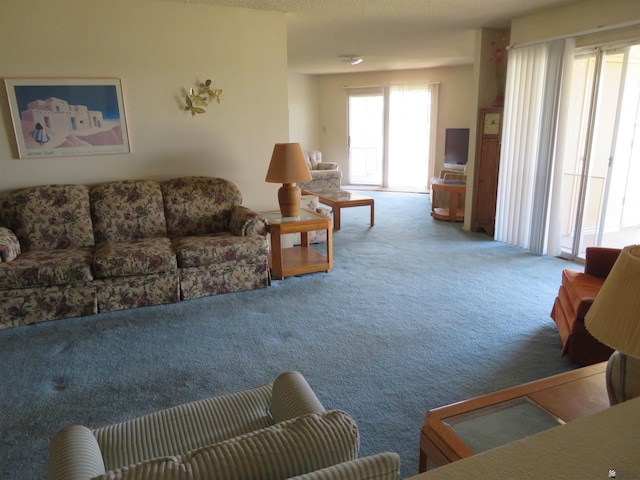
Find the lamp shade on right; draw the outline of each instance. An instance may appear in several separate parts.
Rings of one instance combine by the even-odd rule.
[[[610,347],[635,358],[640,358],[640,245],[631,245],[623,249],[588,312],[585,318],[585,325],[588,331],[599,340]]]

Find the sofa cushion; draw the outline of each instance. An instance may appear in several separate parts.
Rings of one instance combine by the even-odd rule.
[[[69,248],[62,250],[34,250],[22,253],[18,258],[11,262],[0,263],[0,289],[11,289],[76,284],[93,280],[91,269],[93,253],[91,248]]]
[[[225,179],[210,177],[184,177],[162,182],[161,187],[164,199],[164,204],[168,235],[172,238],[213,233],[229,232],[229,221],[233,207],[241,204],[242,198],[239,190],[233,183]]]
[[[0,227],[0,262],[9,262],[15,259],[21,252],[21,248],[18,240],[15,234],[9,229],[5,227]]]
[[[606,279],[588,275],[576,270],[565,269],[562,273],[562,284],[565,288],[568,299],[571,303],[573,309],[576,313],[576,318],[580,318],[584,319],[587,312],[595,299],[603,284]]]
[[[268,241],[263,236],[234,236],[227,233],[219,234],[182,237],[173,240],[173,247],[176,253],[177,261],[180,268],[217,264],[232,261],[237,262],[250,263],[261,256],[268,255]]]
[[[109,242],[98,245],[95,250],[93,266],[96,278],[106,278],[139,275],[177,271],[176,258],[170,240],[166,237],[135,240],[128,242]]]
[[[96,185],[90,189],[91,209],[96,243],[113,242],[125,242],[129,240],[167,236],[162,194],[159,184],[153,181],[135,180],[128,180]]]
[[[16,215],[18,226],[15,232],[24,250],[47,250],[89,247],[94,246],[93,231],[90,212],[88,187],[80,185],[49,185],[51,186],[30,187],[19,192],[13,197],[19,199],[16,209]]]
[[[310,170],[318,169],[316,168],[322,161],[322,155],[321,151],[305,151],[304,153],[305,159]]]
[[[92,281],[82,284],[71,284],[55,286],[47,286],[6,290],[0,289],[0,305],[2,305],[2,313],[0,317],[0,328],[12,327],[33,324],[40,322],[62,318],[83,316],[97,313],[97,306],[96,289]]]
[[[221,480],[258,480],[285,479],[324,468],[357,458],[359,443],[358,429],[353,419],[341,410],[306,415],[212,445],[206,446],[178,456],[163,457],[112,471],[93,478],[101,480],[125,480],[153,478],[210,479]]]
[[[339,167],[337,163],[333,162],[321,162],[316,166],[316,170],[338,170]]]

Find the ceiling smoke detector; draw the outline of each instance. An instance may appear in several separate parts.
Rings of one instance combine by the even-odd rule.
[[[356,55],[340,55],[339,58],[340,58],[342,62],[352,65],[357,65],[364,61],[363,57]]]

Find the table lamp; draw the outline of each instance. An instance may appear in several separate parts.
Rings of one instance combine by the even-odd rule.
[[[301,192],[296,183],[301,182],[311,181],[312,177],[308,167],[301,147],[299,143],[277,143],[274,148],[268,171],[266,177],[267,182],[284,184],[278,191],[278,196],[280,211],[283,217],[293,217],[298,216],[300,207]]]
[[[585,326],[593,336],[615,350],[608,361],[606,373],[607,389],[611,406],[640,395],[640,245],[631,245],[623,249],[585,317]]]

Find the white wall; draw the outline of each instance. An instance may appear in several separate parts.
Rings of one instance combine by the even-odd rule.
[[[583,0],[538,12],[534,14],[514,19],[511,26],[511,42],[515,44],[524,44],[568,36],[576,36],[589,32],[606,31],[615,26],[621,26],[633,23],[637,26],[640,21],[640,2],[636,0]],[[629,33],[625,32],[623,38],[630,38]]]
[[[318,76],[297,74],[291,73],[289,76],[289,137],[291,142],[299,142],[304,150],[320,150],[319,103]]]
[[[348,148],[347,144],[348,130],[347,117],[348,109],[347,100],[348,91],[343,87],[384,85],[391,84],[413,84],[421,82],[439,82],[438,118],[437,127],[435,160],[432,171],[439,172],[444,162],[444,140],[446,128],[468,128],[476,110],[472,102],[472,65],[467,66],[425,69],[327,75],[319,76],[320,102],[320,148],[326,161],[338,162],[343,173],[343,183],[348,180]]]
[[[214,175],[234,181],[243,193],[244,204],[252,208],[277,208],[277,185],[263,182],[274,143],[288,141],[286,19],[283,13],[185,3],[120,0],[3,0],[0,4],[1,27],[0,32],[0,77],[121,77],[132,153],[44,159],[18,159],[6,95],[0,95],[0,190],[50,183],[90,183],[131,178],[160,179],[184,175]],[[182,109],[185,90],[210,77],[215,87],[223,89],[222,103],[211,105],[204,114],[193,117]]]

